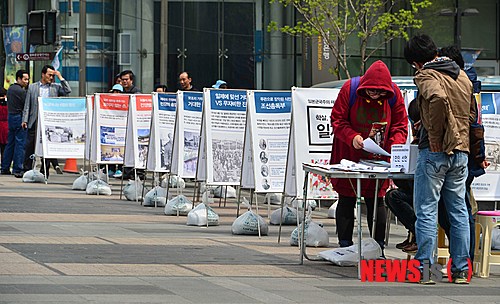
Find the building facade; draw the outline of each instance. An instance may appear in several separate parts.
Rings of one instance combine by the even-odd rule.
[[[193,85],[198,88],[209,87],[219,79],[225,79],[231,88],[288,89],[292,86],[309,86],[318,82],[337,79],[329,71],[335,64],[333,57],[319,39],[304,39],[266,31],[270,21],[291,25],[296,15],[293,10],[265,0],[121,0],[102,0],[86,1],[85,28],[80,28],[80,1],[62,0],[0,0],[1,24],[26,25],[28,10],[58,10],[58,33],[63,47],[62,56],[62,73],[72,86],[74,95],[80,93],[81,55],[85,60],[85,93],[107,92],[113,84],[114,75],[123,70],[130,69],[136,74],[135,84],[144,92],[151,92],[155,84],[166,83],[170,91],[177,91],[177,75],[183,71],[188,71],[193,80]],[[459,4],[462,48],[482,51],[475,65],[480,75],[499,75],[500,43],[499,39],[500,15],[500,0],[473,1],[469,0],[436,0],[431,7],[420,14],[425,26],[419,31],[430,34],[441,47],[454,43],[454,26],[456,18],[441,13],[445,9],[455,9]],[[377,52],[372,60],[381,59],[387,63],[394,75],[411,75],[412,71],[403,58],[404,39],[396,39]],[[359,57],[355,45],[349,48],[351,53],[349,67],[354,75],[359,69]],[[33,80],[39,79],[40,66],[50,62],[35,62]],[[35,51],[54,51],[55,46],[38,46]],[[469,15],[461,12],[466,8],[477,8],[478,14]],[[86,47],[82,50],[80,40],[84,35]],[[1,62],[5,62],[5,53],[2,46],[1,55]]]

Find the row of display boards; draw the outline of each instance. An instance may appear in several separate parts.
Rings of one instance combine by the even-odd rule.
[[[331,109],[340,90],[336,89],[293,88],[289,91],[235,90],[205,88],[203,92],[156,93],[131,95],[125,94],[100,94],[78,98],[39,98],[39,111],[38,128],[40,141],[36,145],[36,155],[51,158],[84,158],[94,164],[118,164],[154,172],[169,173],[184,178],[193,178],[211,185],[231,185],[253,190],[257,193],[283,193],[288,196],[301,198],[304,175],[301,163],[329,163],[333,137],[330,122]],[[491,162],[487,174],[475,180],[473,187],[476,200],[496,200],[500,195],[500,115],[500,93],[482,93],[479,99],[482,110],[482,121],[485,127],[487,159]],[[333,197],[334,192],[329,182],[320,176],[310,175],[308,198],[324,199]],[[403,91],[406,104],[414,98],[416,91]]]

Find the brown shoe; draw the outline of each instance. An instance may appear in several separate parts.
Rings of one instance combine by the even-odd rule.
[[[418,249],[417,243],[413,242],[409,244],[402,249],[404,251],[402,252],[411,253],[416,253],[416,252]]]

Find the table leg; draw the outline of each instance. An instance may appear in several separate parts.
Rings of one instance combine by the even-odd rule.
[[[358,259],[359,257],[358,266],[358,277],[360,280],[361,276],[361,260],[363,259],[362,250],[361,252],[362,245],[361,247],[362,237],[361,216],[361,179],[357,178],[357,191],[356,196],[357,212],[358,232],[358,255],[359,253]]]
[[[375,179],[375,190],[373,211],[372,220],[373,218],[372,225],[372,232],[371,236],[374,240],[375,238],[375,234],[377,218],[378,199],[378,193],[379,183],[379,179]]]

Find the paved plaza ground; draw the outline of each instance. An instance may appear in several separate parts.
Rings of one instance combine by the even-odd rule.
[[[327,262],[306,261],[299,266],[299,249],[288,244],[294,226],[283,226],[281,243],[277,243],[279,226],[269,226],[269,235],[261,237],[231,235],[231,225],[236,216],[235,199],[229,199],[225,207],[217,202],[212,206],[220,217],[220,226],[207,227],[186,226],[186,216],[165,216],[162,208],[143,207],[139,203],[119,199],[120,181],[112,179],[113,196],[90,196],[81,191],[71,191],[71,185],[77,174],[51,175],[49,184],[29,184],[10,176],[0,175],[0,303],[420,303],[500,303],[500,267],[494,266],[488,279],[474,278],[469,286],[458,286],[444,281],[432,286],[404,283],[364,283],[357,279],[357,267],[339,267]],[[401,225],[391,224],[390,245],[386,250],[387,258],[405,259],[407,255],[393,247],[405,238],[406,232]],[[314,211],[313,220],[323,223],[330,236],[330,247],[336,247],[335,222],[327,217],[327,208]],[[313,256],[326,248],[307,248],[308,254]],[[267,208],[262,203],[259,212],[267,220]],[[183,192],[192,197],[192,187]],[[366,235],[366,222],[363,218],[363,227]]]

